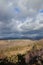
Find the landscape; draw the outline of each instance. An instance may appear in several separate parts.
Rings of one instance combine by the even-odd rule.
[[[0,65],[10,65],[8,64],[13,65],[43,65],[43,39],[39,40],[33,40],[25,39],[19,40],[20,39],[16,40],[0,40]]]
[[[43,65],[43,0],[0,0],[0,65]]]

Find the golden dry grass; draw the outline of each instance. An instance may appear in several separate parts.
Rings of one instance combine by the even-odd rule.
[[[8,56],[12,55],[15,55],[19,53],[21,54],[25,54],[27,51],[31,50],[33,46],[38,49],[43,48],[43,39],[41,40],[0,40],[0,49],[1,53],[5,53],[3,54]]]

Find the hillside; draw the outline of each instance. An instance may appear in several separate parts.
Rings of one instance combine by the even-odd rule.
[[[20,53],[23,54],[27,51],[30,51],[28,50],[32,49],[33,45],[35,49],[37,46],[38,50],[39,48],[43,48],[43,39],[41,40],[0,40],[0,51],[1,53],[6,52],[5,54],[10,55],[8,54],[12,55]]]
[[[1,48],[5,47],[3,48],[7,47],[18,46],[30,45],[36,41],[28,40],[0,40],[0,48]]]
[[[10,65],[10,64],[12,65],[13,62],[13,65],[18,65],[18,63],[19,63],[19,65],[23,64],[22,65],[25,65],[25,63],[28,63],[27,65],[31,63],[28,63],[28,62],[30,62],[30,59],[32,59],[32,61],[31,62],[35,61],[34,63],[35,65],[39,65],[40,64],[40,65],[43,65],[43,63],[41,61],[43,61],[43,39],[40,40],[0,40],[0,63],[2,65],[2,63],[4,63],[4,65],[6,65],[7,64]],[[37,64],[35,60],[38,58],[38,60],[37,60]],[[19,63],[19,60],[20,60],[21,63]],[[40,60],[39,58],[41,58],[41,61]],[[36,57],[36,55],[38,56]],[[33,58],[35,58],[34,60]],[[25,62],[23,62],[25,60]],[[38,61],[40,61],[40,63]],[[40,64],[41,62],[42,64]],[[32,63],[31,65],[33,65]],[[29,55],[29,54],[31,54]],[[33,56],[31,57],[31,56]],[[34,57],[32,58],[32,57]],[[38,58],[38,57],[40,57]],[[21,58],[19,59],[19,58]],[[39,56],[40,55],[40,56]]]
[[[9,47],[15,46],[19,46],[30,45],[34,43],[38,43],[41,44],[39,43],[43,44],[43,39],[39,40],[0,40],[0,48],[3,47],[7,47],[11,46]]]

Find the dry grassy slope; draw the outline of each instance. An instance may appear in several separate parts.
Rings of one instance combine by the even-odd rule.
[[[0,48],[5,47],[3,48],[7,47],[18,46],[30,45],[33,43],[35,43],[35,41],[29,40],[0,40]]]
[[[1,48],[12,47],[12,49],[14,45],[15,46],[26,46],[22,48],[23,49],[19,48],[21,49],[14,51],[16,50],[11,51],[10,49],[10,51],[5,53],[5,55],[9,55],[7,56],[12,55],[14,55],[15,53],[15,55],[19,53],[23,54],[27,51],[33,48],[31,47],[35,44],[36,44],[38,48],[43,47],[43,39],[41,40],[0,40],[0,50]],[[25,45],[30,45],[30,47],[28,47]]]
[[[41,40],[36,41],[38,40],[0,40],[0,48],[5,47],[3,48],[7,47],[18,46],[30,45],[34,45],[32,44],[35,43],[43,44],[43,39]]]

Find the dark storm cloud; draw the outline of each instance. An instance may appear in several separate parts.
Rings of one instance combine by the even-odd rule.
[[[31,38],[39,36],[43,36],[43,0],[31,0],[33,1],[29,0],[0,0],[0,39],[3,38],[7,37],[11,37],[14,38],[12,37],[17,38],[28,37],[32,37]]]

